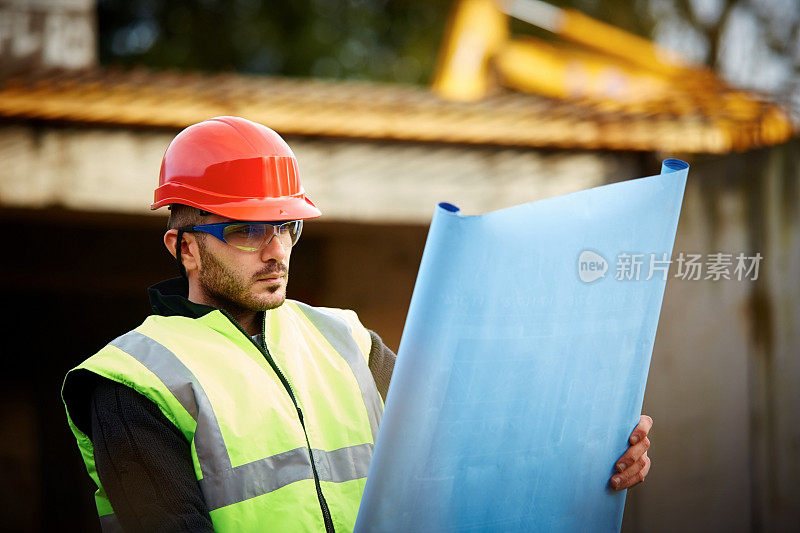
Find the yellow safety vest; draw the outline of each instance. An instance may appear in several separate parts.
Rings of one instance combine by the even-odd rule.
[[[371,337],[352,311],[313,307],[288,299],[282,306],[264,313],[264,347],[260,348],[224,311],[215,310],[199,318],[151,316],[134,330],[118,338],[67,374],[62,391],[69,422],[89,473],[97,485],[96,504],[104,530],[118,527],[111,505],[97,476],[91,439],[75,425],[70,414],[77,408],[70,392],[79,373],[88,371],[131,387],[155,403],[191,444],[191,455],[196,475],[216,531],[325,531],[327,521],[339,532],[353,529],[384,404],[368,367]]]

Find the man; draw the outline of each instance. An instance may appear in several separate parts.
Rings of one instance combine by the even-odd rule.
[[[140,327],[116,339],[67,375],[62,392],[70,423],[90,475],[97,484],[96,501],[103,530],[156,531],[344,531],[353,529],[395,356],[374,333],[364,328],[352,311],[317,308],[286,299],[289,258],[302,230],[303,220],[321,215],[300,186],[296,159],[287,144],[271,129],[237,117],[217,117],[186,128],[172,142],[165,153],[153,209],[169,205],[172,213],[163,242],[176,259],[182,277],[157,284],[149,290],[153,312]],[[642,482],[649,469],[647,434],[653,421],[643,416],[611,482],[616,490]]]

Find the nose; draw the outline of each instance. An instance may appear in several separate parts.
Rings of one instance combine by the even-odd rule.
[[[263,262],[268,262],[273,259],[279,262],[284,262],[287,256],[287,248],[279,237],[278,235],[273,234],[265,245],[261,249],[261,257]]]

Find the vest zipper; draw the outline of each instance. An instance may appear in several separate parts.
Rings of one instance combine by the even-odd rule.
[[[227,311],[220,310],[222,314],[228,318],[237,328],[241,332],[256,346],[276,373],[287,391],[296,409],[305,436],[310,458],[318,498],[327,533],[335,533],[335,531],[329,509],[326,501],[322,492],[321,486],[305,424],[303,415],[294,393],[292,386],[272,357],[266,344],[266,337],[265,333],[266,325],[266,317],[264,313],[261,328],[261,333],[262,345],[260,346]]]

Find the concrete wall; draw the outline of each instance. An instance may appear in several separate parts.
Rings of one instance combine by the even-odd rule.
[[[752,255],[758,252],[764,257],[757,281],[694,281],[671,279],[667,286],[650,372],[644,410],[655,418],[651,456],[654,464],[646,486],[630,492],[624,525],[625,531],[796,531],[800,520],[800,326],[800,224],[798,209],[800,178],[800,150],[797,142],[768,150],[722,157],[693,158],[673,258],[681,251],[706,254],[718,252]]]
[[[324,220],[373,223],[428,224],[436,203],[445,200],[460,206],[465,213],[477,213],[602,184],[608,176],[634,176],[636,159],[604,153],[541,152],[519,149],[499,149],[427,144],[338,141],[286,137],[298,158],[304,187],[324,214]],[[84,211],[148,215],[162,155],[176,132],[133,131],[120,129],[38,127],[20,123],[15,125],[0,124],[0,205],[7,207],[39,208],[56,206]]]

